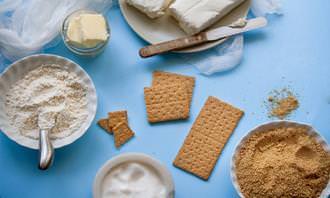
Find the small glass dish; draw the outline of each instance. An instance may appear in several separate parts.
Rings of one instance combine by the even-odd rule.
[[[84,56],[95,56],[99,54],[103,51],[109,40],[110,36],[110,28],[107,20],[105,16],[102,14],[92,10],[77,10],[66,17],[63,22],[61,32],[62,38],[64,42],[64,43],[69,50],[76,54]],[[105,20],[106,24],[107,38],[105,41],[100,43],[93,47],[83,47],[75,45],[69,41],[67,34],[69,22],[74,18],[82,14],[98,14],[102,15]]]

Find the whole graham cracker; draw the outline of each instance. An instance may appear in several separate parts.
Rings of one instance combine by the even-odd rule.
[[[122,122],[128,123],[127,112],[128,111],[116,111],[112,112],[109,112],[108,115],[108,126],[110,131],[113,131],[113,128],[118,124]]]
[[[186,86],[183,84],[173,84],[169,85],[159,85],[148,88],[144,88],[144,97],[147,111],[148,121],[152,123],[172,120],[185,119],[189,117],[190,108],[189,107],[189,98]]]
[[[130,129],[127,123],[128,122],[122,122],[118,124],[113,128],[113,129],[115,144],[116,147],[119,148],[121,146],[134,136],[134,132]]]
[[[97,122],[99,126],[108,132],[111,133],[110,129],[109,128],[108,122],[108,118],[103,118],[105,119],[101,119]]]
[[[158,71],[154,71],[153,74],[152,86],[163,85],[179,84],[183,83],[186,84],[189,97],[189,103],[190,103],[192,99],[193,91],[195,84],[195,79],[194,77],[177,74],[168,72]]]
[[[243,115],[243,111],[218,99],[214,97],[210,96],[207,100],[192,127],[173,163],[175,166],[193,174],[205,180],[208,179],[215,165],[217,160],[227,141]]]

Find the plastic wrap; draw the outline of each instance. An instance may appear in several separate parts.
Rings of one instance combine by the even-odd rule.
[[[190,64],[195,66],[200,72],[206,75],[210,75],[217,72],[222,71],[229,70],[240,63],[243,52],[243,35],[239,35],[231,38],[226,41],[220,45],[203,52],[195,53],[196,54],[183,55]]]
[[[201,74],[210,75],[214,73],[219,72],[225,71],[233,68],[238,65],[241,61],[243,54],[243,36],[239,35],[232,38],[220,45],[216,47],[205,52],[200,53],[183,55],[189,63],[193,65],[198,69]],[[281,14],[280,10],[281,6],[280,0],[252,0],[251,7],[251,11],[254,16],[264,16],[270,14]]]

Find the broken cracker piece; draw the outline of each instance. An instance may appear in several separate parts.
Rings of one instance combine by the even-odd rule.
[[[116,111],[112,112],[109,112],[108,115],[108,126],[110,131],[112,132],[114,127],[118,124],[122,122],[128,123],[127,112],[128,111]]]
[[[148,121],[152,123],[166,121],[184,119],[188,119],[190,110],[189,97],[186,86],[182,84],[172,84],[168,85],[163,86],[163,85],[156,86],[149,88],[144,88],[144,97],[147,111]]]
[[[105,119],[101,119],[97,122],[100,127],[110,133],[111,133],[111,132],[108,125],[108,119],[104,118]]]
[[[124,144],[130,139],[134,136],[134,132],[131,130],[126,122],[122,122],[118,124],[113,128],[115,144],[115,146],[118,148]]]

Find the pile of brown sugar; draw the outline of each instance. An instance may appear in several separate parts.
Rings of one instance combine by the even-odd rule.
[[[297,98],[292,94],[292,92],[285,88],[279,91],[275,90],[274,90],[268,98],[268,102],[270,103],[269,114],[272,117],[276,117],[282,119],[286,118],[291,112],[298,108],[299,104],[299,102]]]
[[[237,179],[242,193],[247,198],[251,197],[255,198],[276,197],[319,197],[322,192],[326,187],[329,181],[330,169],[330,155],[315,138],[307,134],[307,129],[302,127],[284,127],[258,132],[250,136],[242,146],[238,154],[235,162]]]

